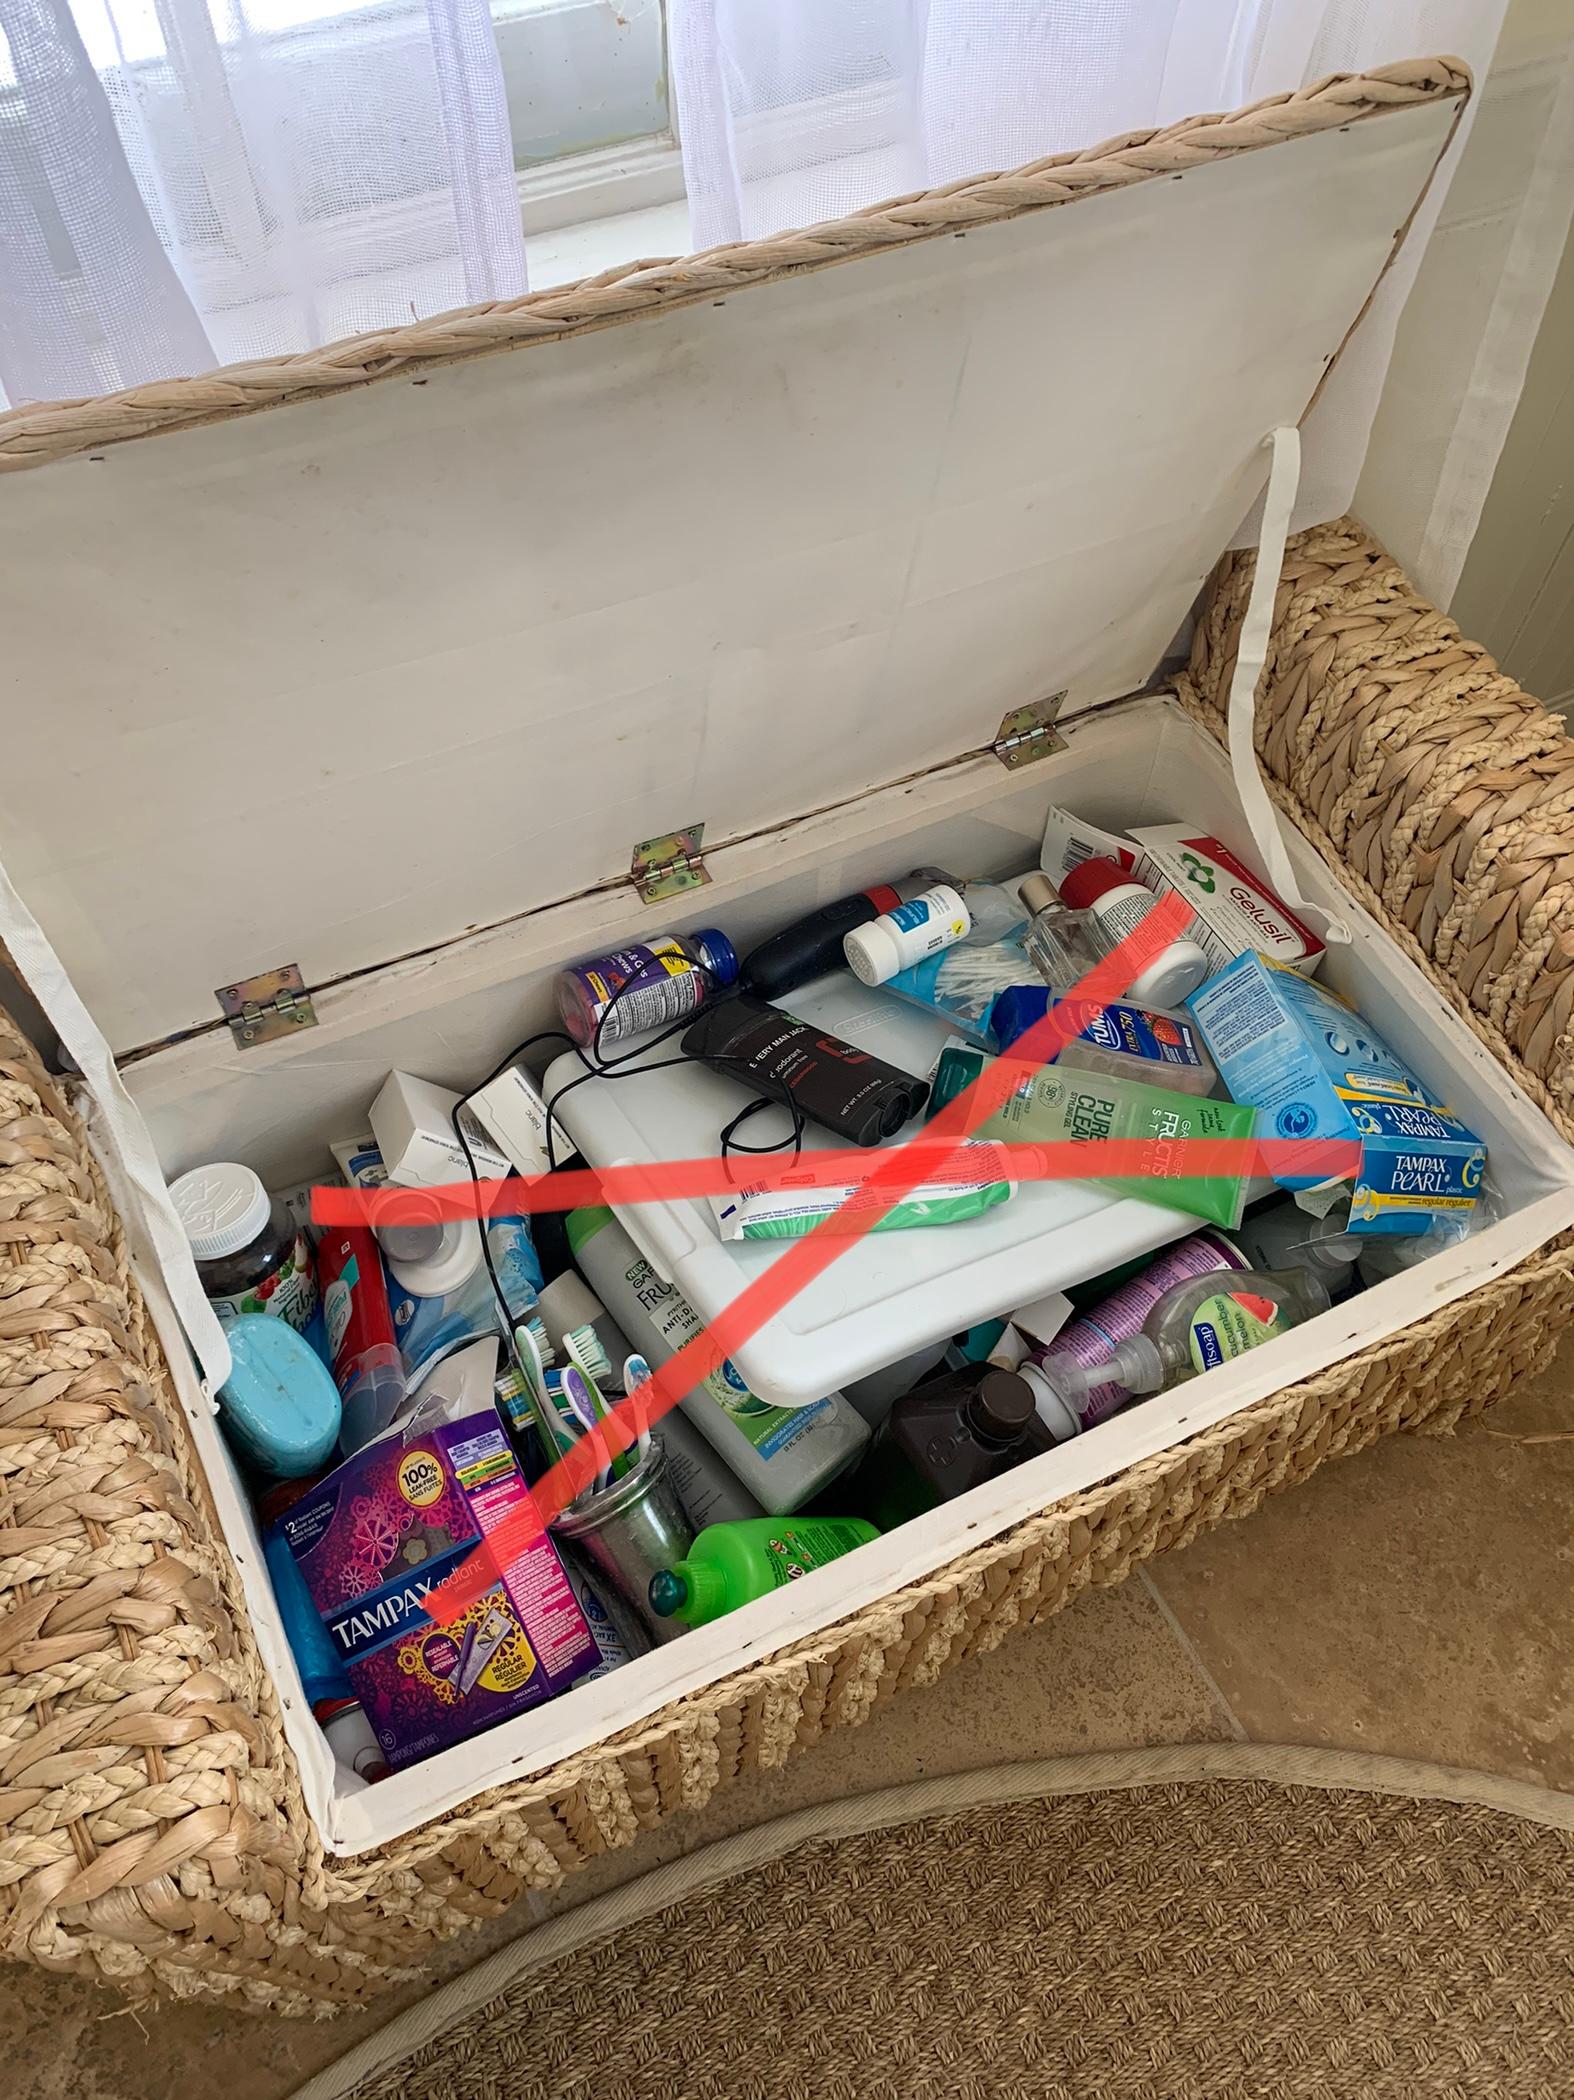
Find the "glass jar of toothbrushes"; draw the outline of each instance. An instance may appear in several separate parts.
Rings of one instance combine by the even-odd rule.
[[[671,1641],[689,1630],[681,1623],[654,1613],[649,1600],[650,1580],[685,1556],[695,1537],[669,1473],[659,1430],[650,1434],[640,1457],[626,1472],[586,1491],[550,1524],[555,1538],[575,1545],[634,1611],[655,1642]]]
[[[558,974],[554,996],[565,1030],[577,1045],[606,1044],[689,1016],[717,993],[738,981],[738,957],[724,932],[708,928],[687,936],[662,937],[572,965]]]

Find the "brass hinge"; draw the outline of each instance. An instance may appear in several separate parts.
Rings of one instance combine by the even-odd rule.
[[[638,843],[632,851],[630,876],[644,901],[651,904],[710,883],[711,877],[704,864],[703,847],[704,823],[696,823],[677,832]]]
[[[1002,720],[993,745],[994,754],[1008,769],[1017,769],[1066,747],[1054,726],[1067,693],[1062,690],[1040,701],[1008,712]]]
[[[305,986],[299,965],[291,963],[216,990],[215,996],[227,1020],[237,1046],[249,1048],[274,1041],[300,1028],[318,1025],[310,993]]]

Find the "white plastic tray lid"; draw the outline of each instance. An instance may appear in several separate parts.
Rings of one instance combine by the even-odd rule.
[[[859,1235],[732,1354],[735,1367],[756,1394],[781,1406],[807,1404],[928,1345],[998,1316],[1002,1306],[1029,1302],[1068,1279],[1108,1271],[1202,1225],[1159,1203],[1115,1197],[1092,1181],[1025,1182],[1007,1203],[961,1224]],[[556,1114],[586,1158],[603,1167],[712,1156],[722,1128],[756,1096],[698,1063],[665,1067],[563,1092]],[[675,1199],[619,1208],[619,1217],[641,1252],[675,1285],[707,1325],[717,1319],[749,1284],[783,1257],[791,1241],[723,1241],[706,1199]],[[794,991],[783,1003],[792,1013],[921,1078],[955,1031],[948,1022],[840,972]],[[791,1135],[786,1110],[767,1105],[747,1125],[746,1142],[761,1146]],[[802,1137],[805,1150],[845,1149],[851,1181],[867,1170],[870,1156],[810,1124]],[[584,1069],[570,1052],[549,1068],[548,1092],[566,1089]],[[652,1061],[672,1058],[671,1044],[651,1050]],[[911,1124],[889,1142],[903,1144],[920,1128]],[[737,1157],[733,1170],[746,1183],[749,1161]]]

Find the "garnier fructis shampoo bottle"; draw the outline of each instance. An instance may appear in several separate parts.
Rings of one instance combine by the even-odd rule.
[[[1120,1192],[1189,1213],[1230,1230],[1243,1216],[1248,1176],[1245,1168],[1203,1176],[1179,1173],[1187,1138],[1248,1139],[1256,1132],[1256,1110],[1233,1102],[1205,1099],[1106,1075],[1055,1066],[1032,1071],[1021,1065],[1022,1078],[998,1109],[978,1122],[969,1134],[1007,1142],[1050,1143],[1105,1139],[1142,1141],[1147,1171],[1134,1175],[1093,1175]],[[931,1083],[929,1117],[958,1096],[995,1060],[958,1040],[944,1048]]]
[[[780,1514],[799,1508],[858,1456],[871,1437],[868,1426],[840,1393],[831,1393],[800,1408],[777,1408],[753,1393],[728,1360],[678,1402],[684,1414],[765,1510]],[[675,1288],[660,1278],[607,1207],[591,1207],[570,1212],[565,1227],[574,1263],[628,1337],[656,1363],[666,1363],[703,1328],[699,1316]]]
[[[860,1518],[760,1518],[712,1526],[700,1533],[682,1560],[652,1577],[648,1593],[652,1609],[661,1617],[675,1617],[691,1627],[701,1625],[796,1580],[880,1535],[874,1525]]]

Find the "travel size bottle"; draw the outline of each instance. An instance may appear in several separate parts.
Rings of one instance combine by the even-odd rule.
[[[1063,994],[1081,980],[1108,951],[1097,922],[1091,912],[1071,910],[1045,874],[1033,873],[1020,882],[1018,894],[1031,917],[1023,942],[1029,958],[1048,987]]]

